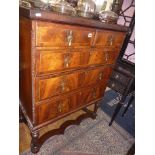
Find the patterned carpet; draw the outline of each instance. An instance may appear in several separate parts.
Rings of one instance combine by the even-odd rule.
[[[134,104],[130,107],[126,114],[123,118],[119,116],[118,116],[116,120],[110,128],[108,125],[110,118],[109,116],[111,115],[114,109],[114,107],[117,103],[117,95],[114,91],[110,90],[106,92],[105,97],[101,104],[101,108],[99,108],[97,112],[98,116],[94,121],[90,118],[83,120],[80,125],[76,126],[76,125],[69,126],[65,131],[64,135],[60,135],[54,136],[47,140],[42,147],[39,152],[38,155],[126,155],[131,146],[134,142]],[[21,154],[23,155],[32,155],[29,150],[23,153]],[[125,102],[124,106],[124,108],[126,104]]]

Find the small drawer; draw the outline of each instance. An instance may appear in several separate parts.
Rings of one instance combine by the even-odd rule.
[[[122,46],[124,38],[125,38],[125,33],[122,32],[108,31],[97,30],[95,38],[94,47],[102,47],[106,46],[111,47],[116,47],[120,48]]]
[[[82,87],[87,86],[94,85],[98,83],[105,83],[109,78],[109,77],[111,74],[112,69],[109,67],[103,67],[101,68],[95,69],[84,71],[79,73],[79,86]]]
[[[44,78],[46,77],[40,78],[36,78],[36,92],[37,90],[36,97],[37,101],[40,101],[51,97],[65,93],[66,93],[73,90],[78,88],[78,73],[74,73],[70,74],[64,75],[54,77]]]
[[[103,97],[105,90],[106,86],[106,82],[104,83],[103,84],[99,86],[95,86],[91,88],[87,89],[89,88],[80,91],[78,94],[77,100],[78,98],[78,104],[81,105],[86,105],[88,103]]]
[[[38,46],[43,47],[41,46],[48,47],[56,47],[60,48],[65,47],[91,47],[94,38],[95,32],[95,31],[96,30],[87,28],[72,26],[59,24],[49,23],[41,21],[37,21],[36,26],[36,46]]]
[[[70,98],[64,98],[66,99],[55,100],[57,101],[46,102],[42,104],[37,105],[36,108],[36,120],[37,124],[39,124],[47,121],[51,119],[53,119],[66,113],[70,111],[71,109],[70,102]]]

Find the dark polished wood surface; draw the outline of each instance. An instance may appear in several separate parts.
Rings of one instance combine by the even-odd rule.
[[[85,19],[77,17],[73,17],[42,11],[40,17],[35,17],[36,13],[40,13],[35,9],[28,9],[20,8],[20,107],[30,129],[32,138],[31,147],[32,152],[38,152],[41,145],[39,145],[39,130],[47,125],[81,109],[82,109],[89,114],[93,113],[85,108],[91,104],[95,104],[102,99],[107,83],[112,71],[112,66],[114,65],[117,58],[126,34],[126,27],[116,25],[104,24],[98,21]],[[94,118],[98,106],[95,106],[93,116]]]
[[[52,22],[60,23],[65,24],[66,22],[66,24],[82,26],[92,27],[94,28],[103,29],[119,31],[127,32],[128,28],[128,27],[118,25],[114,24],[111,24],[103,23],[97,20],[83,18],[81,17],[77,17],[65,15],[48,11],[45,11],[33,8],[32,9],[24,8],[20,7],[19,11],[20,15],[30,18],[30,19],[41,20]]]

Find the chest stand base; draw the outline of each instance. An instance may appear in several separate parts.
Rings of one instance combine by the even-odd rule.
[[[85,119],[91,117],[93,119],[95,119],[97,115],[96,113],[99,106],[98,107],[98,102],[96,102],[94,107],[93,111],[89,110],[90,109],[84,108],[82,110],[87,113],[85,113],[81,115],[75,120],[69,120],[63,123],[58,129],[54,129],[50,131],[46,132],[46,133],[39,137],[39,130],[35,131],[31,131],[31,138],[32,136],[31,145],[31,152],[34,153],[38,153],[41,147],[46,140],[51,137],[55,135],[64,134],[65,129],[69,126],[72,125],[79,125],[83,119]]]

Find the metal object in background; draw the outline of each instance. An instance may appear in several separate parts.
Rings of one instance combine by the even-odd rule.
[[[61,0],[56,3],[50,5],[52,11],[53,11],[65,14],[70,15],[76,15],[76,11],[74,7],[72,7],[69,3],[64,0]]]
[[[67,1],[71,6],[76,7],[78,2],[78,0],[67,0]]]
[[[116,13],[118,16],[119,14],[120,13],[123,2],[123,0],[114,0],[113,3],[112,7],[112,11]]]
[[[135,38],[134,33],[135,35],[134,31],[135,23],[135,3],[134,5],[135,1],[133,0],[124,0],[119,16],[119,18],[117,22],[117,23],[121,25],[128,26],[129,28],[129,29],[128,33],[124,42],[119,56],[119,60],[125,61],[129,63],[134,64],[135,58]]]
[[[113,114],[110,122],[109,125],[112,125],[112,123],[115,119],[128,95],[132,95],[131,96],[130,102],[129,102],[127,107],[129,107],[131,103],[134,98],[135,82],[135,76],[134,78],[135,72],[135,65],[133,60],[132,62],[130,58],[135,55],[134,48],[129,47],[131,46],[135,47],[134,31],[135,21],[134,1],[135,0],[124,0],[121,11],[120,12],[118,23],[129,27],[129,30],[127,34],[124,42],[119,56],[113,72],[108,84],[109,87],[114,90],[120,94],[120,98],[119,102],[114,110],[114,112]],[[128,108],[127,108],[122,115],[124,115]]]
[[[77,11],[77,15],[83,17],[89,18],[93,18],[95,16],[96,6],[95,2],[92,0],[83,0],[78,2]]]

